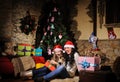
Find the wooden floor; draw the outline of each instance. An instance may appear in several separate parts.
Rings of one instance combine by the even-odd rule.
[[[79,77],[77,76],[73,77],[75,78],[71,78],[61,79],[54,79],[49,82],[79,82]],[[17,79],[1,79],[0,82],[35,82],[33,80],[29,80]]]
[[[0,82],[35,82],[32,80],[28,80],[16,79],[3,79],[5,80],[0,80]]]
[[[61,79],[55,79],[50,82],[79,82],[79,77],[77,76],[73,77],[75,78],[71,78]]]

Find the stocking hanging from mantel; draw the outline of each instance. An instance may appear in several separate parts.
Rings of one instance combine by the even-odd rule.
[[[116,35],[114,32],[114,29],[112,28],[107,28],[108,34],[108,38],[112,40],[112,39],[116,39],[117,36]]]

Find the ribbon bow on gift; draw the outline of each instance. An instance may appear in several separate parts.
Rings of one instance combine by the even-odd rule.
[[[85,69],[90,67],[90,63],[89,63],[85,60],[86,61],[82,61],[82,63],[79,63],[83,66],[81,67]]]
[[[85,57],[84,61],[83,61],[80,63],[79,63],[82,67],[83,68],[85,69],[90,67],[91,66],[95,67],[99,65],[97,64],[92,64],[86,61],[86,59]]]

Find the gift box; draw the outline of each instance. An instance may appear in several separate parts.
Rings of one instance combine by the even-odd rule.
[[[35,48],[35,56],[42,56],[42,50],[39,46],[36,50]]]
[[[86,57],[80,56],[78,59],[78,65],[77,63],[78,71],[83,70],[93,71],[101,69],[99,67],[100,62],[100,58],[98,57]]]
[[[37,69],[41,68],[45,66],[43,63],[38,63],[35,65],[36,69]]]
[[[34,58],[35,64],[39,63],[43,63],[44,65],[45,61],[45,58],[42,56],[32,56],[33,60]]]
[[[33,45],[31,51],[32,56],[35,56],[35,49]]]
[[[31,54],[32,46],[29,44],[20,44],[19,43],[18,48],[17,54],[20,56],[30,56]]]
[[[55,66],[50,63],[50,61],[46,61],[45,64],[46,67],[52,71],[54,71],[56,69]]]

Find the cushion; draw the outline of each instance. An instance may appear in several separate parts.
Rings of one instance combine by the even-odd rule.
[[[0,62],[4,62],[2,61],[6,62],[10,62],[9,58],[7,57],[0,57]]]
[[[13,74],[14,73],[14,69],[13,65],[7,57],[0,57],[0,74]]]

